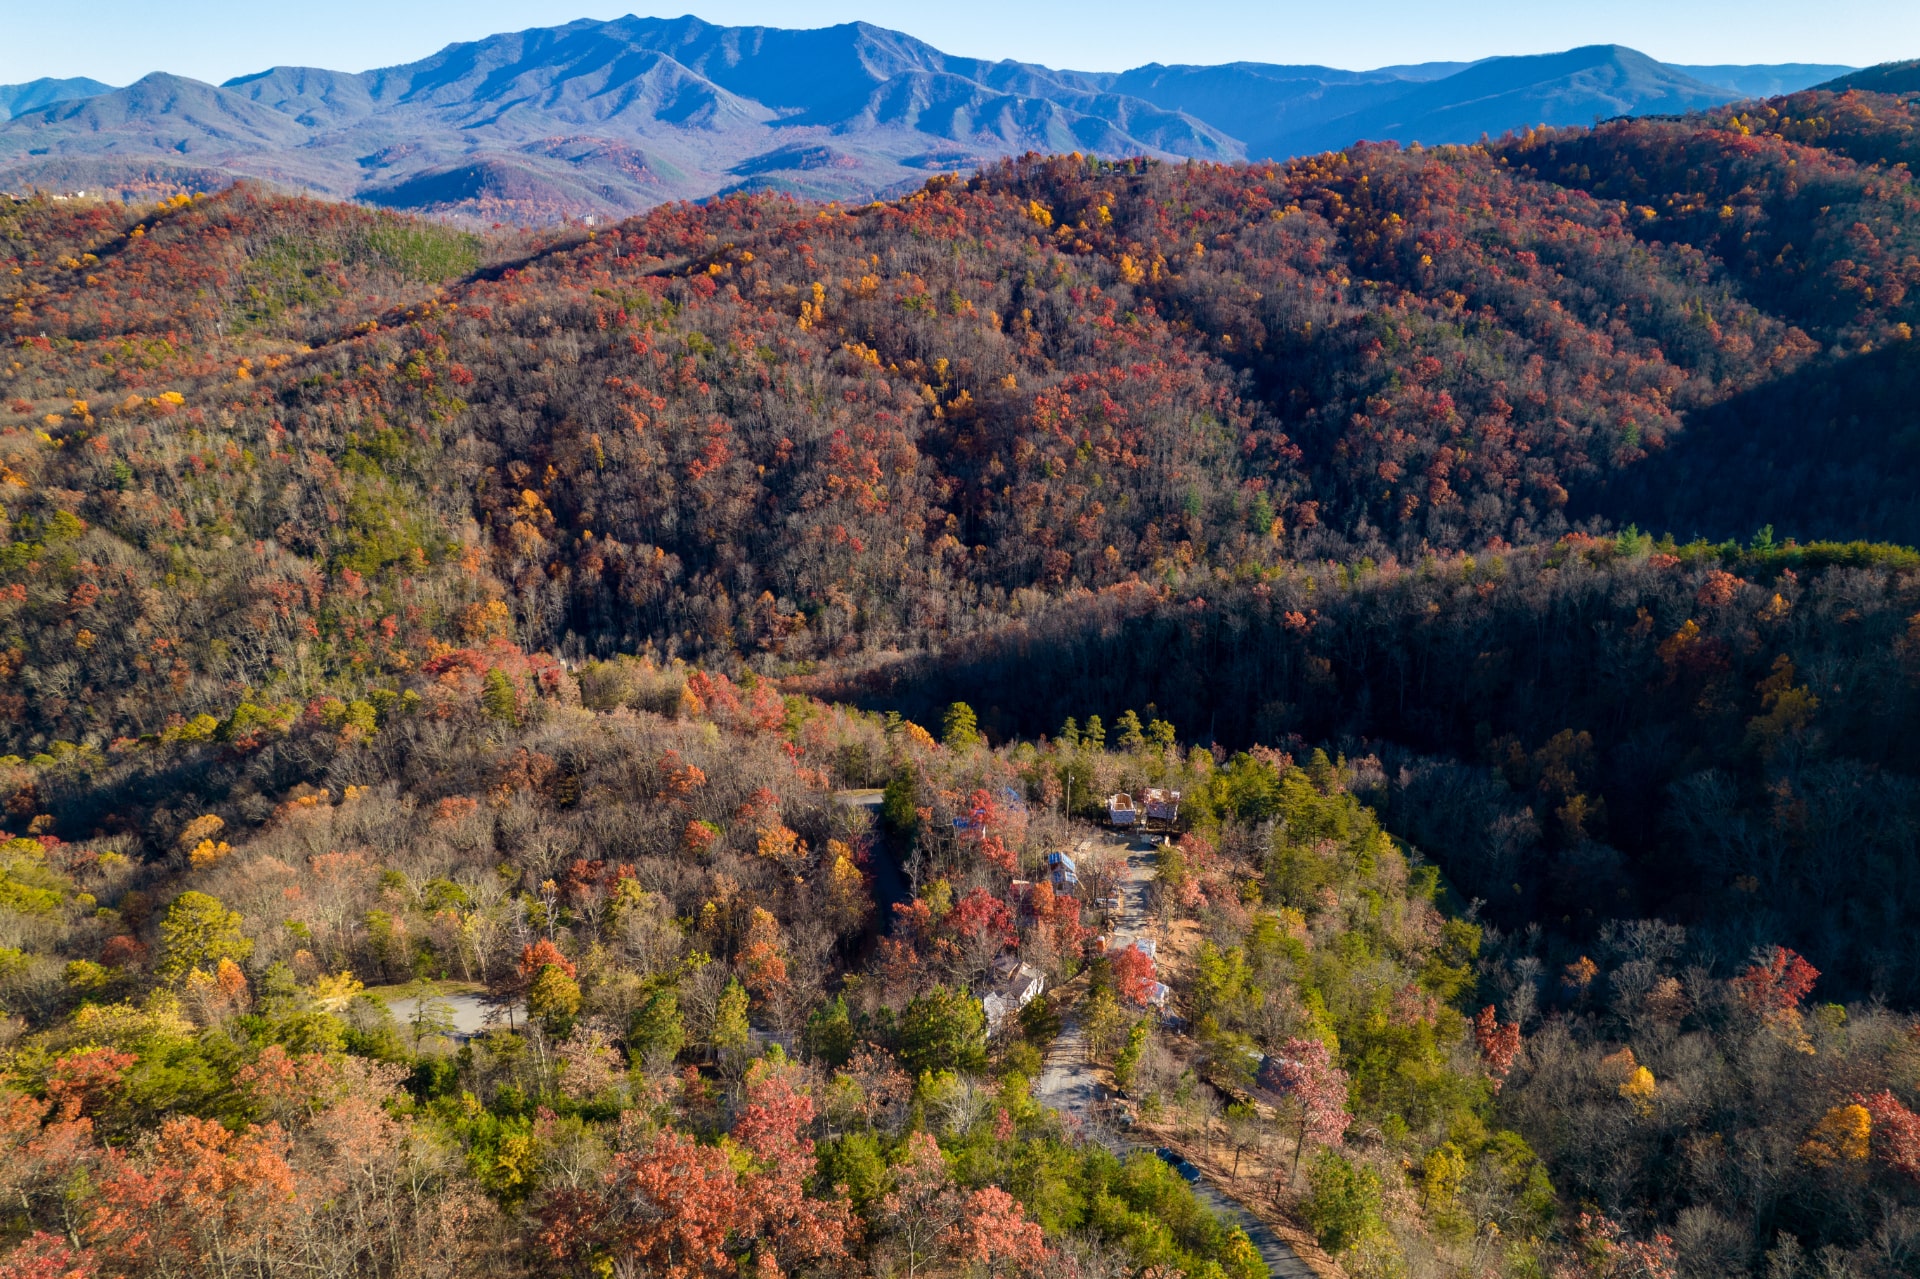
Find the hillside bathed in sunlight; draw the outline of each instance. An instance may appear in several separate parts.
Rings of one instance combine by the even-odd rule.
[[[1920,1266],[1920,752],[1906,728],[1920,718],[1919,95],[1892,67],[1832,88],[1440,146],[1385,141],[1254,165],[1058,144],[849,204],[754,188],[601,224],[432,220],[243,183],[130,203],[33,195],[0,207],[0,1275],[1159,1276],[1900,1277]]]

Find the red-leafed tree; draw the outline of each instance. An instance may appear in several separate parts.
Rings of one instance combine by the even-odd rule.
[[[800,1266],[812,1271],[847,1259],[854,1230],[848,1203],[844,1199],[822,1200],[808,1196],[806,1187],[815,1174],[814,1142],[802,1134],[815,1115],[812,1099],[794,1089],[784,1071],[761,1068],[748,1085],[748,1102],[732,1129],[732,1136],[753,1157],[754,1167],[741,1181],[741,1230],[760,1241],[764,1254],[770,1254],[785,1271]]]
[[[1111,963],[1117,996],[1137,1007],[1144,1007],[1151,999],[1157,979],[1154,961],[1140,946],[1129,945],[1122,948],[1112,957]]]
[[[1909,1177],[1920,1180],[1920,1118],[1889,1091],[1883,1090],[1867,1095],[1856,1094],[1852,1100],[1866,1109],[1872,1121],[1871,1143],[1872,1151],[1891,1168]]]
[[[1765,1016],[1796,1010],[1818,979],[1820,972],[1797,953],[1785,947],[1775,946],[1757,953],[1749,967],[1731,983],[1746,1005]]]
[[[1269,1072],[1274,1087],[1296,1106],[1299,1124],[1292,1175],[1296,1177],[1302,1149],[1310,1142],[1322,1145],[1338,1145],[1350,1123],[1348,1074],[1333,1062],[1331,1053],[1324,1041],[1287,1038]]]
[[[1500,1024],[1493,1005],[1488,1005],[1477,1014],[1472,1022],[1476,1045],[1497,1092],[1500,1088],[1518,1056],[1521,1044],[1521,1033],[1518,1023]]]
[[[962,897],[941,922],[941,927],[958,942],[967,946],[990,945],[1006,947],[1018,944],[1018,933],[1012,912],[1003,900],[982,888],[975,888]]]
[[[687,691],[697,713],[706,713],[718,722],[733,724],[741,718],[742,710],[737,689],[724,674],[696,671],[687,679]]]
[[[1003,951],[1018,944],[1018,930],[1012,911],[1003,900],[981,887],[966,893],[939,922],[940,946],[936,947],[954,957],[965,981],[983,974]]]
[[[1010,876],[1017,867],[1017,859],[1011,845],[1017,844],[1024,830],[1024,815],[1003,805],[986,789],[975,789],[968,799],[964,840],[974,845],[980,857]]]
[[[98,1273],[91,1250],[73,1248],[66,1239],[44,1232],[36,1232],[0,1259],[0,1279],[92,1279]]]
[[[338,1069],[323,1053],[289,1055],[281,1045],[274,1044],[261,1051],[259,1057],[235,1073],[235,1090],[253,1106],[256,1118],[268,1119],[288,1126],[309,1120],[345,1095],[346,1090]]]
[[[1571,1279],[1578,1274],[1593,1279],[1675,1279],[1678,1262],[1672,1238],[1658,1233],[1644,1241],[1632,1239],[1620,1225],[1604,1215],[1583,1212],[1576,1223],[1574,1264],[1579,1268],[1571,1271],[1555,1270]]]
[[[966,1211],[965,1202],[953,1184],[946,1161],[932,1135],[918,1131],[909,1138],[905,1157],[892,1170],[890,1187],[878,1204],[874,1215],[882,1252],[891,1255],[897,1269],[915,1275],[946,1258]]]
[[[733,1265],[726,1249],[742,1219],[742,1199],[737,1175],[724,1149],[703,1145],[670,1129],[661,1132],[644,1152],[619,1154],[598,1191],[564,1191],[551,1197],[541,1212],[540,1244],[553,1258],[584,1267],[605,1258],[619,1270],[682,1279],[730,1273]]]
[[[98,1114],[118,1088],[125,1073],[138,1060],[134,1054],[107,1048],[94,1048],[59,1059],[46,1084],[47,1099],[54,1103],[58,1117],[67,1121]]]

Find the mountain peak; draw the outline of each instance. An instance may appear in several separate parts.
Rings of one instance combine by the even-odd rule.
[[[994,157],[1033,150],[1224,161],[1298,155],[1367,138],[1463,142],[1541,123],[1586,125],[1598,117],[1695,109],[1742,96],[1732,82],[1749,75],[1790,90],[1836,68],[1718,68],[1705,80],[1621,44],[1595,44],[1552,53],[1352,71],[1320,66],[1236,62],[1211,66],[1149,64],[1122,72],[1073,72],[1022,62],[952,56],[907,33],[859,20],[809,29],[717,25],[692,14],[666,17],[626,14],[457,41],[418,61],[357,72],[279,65],[213,85],[158,71],[118,91],[90,80],[1,87],[0,176],[41,174],[53,157],[88,186],[113,188],[123,174],[138,190],[153,166],[193,155],[200,174],[262,177],[322,194],[454,211],[486,209],[532,218],[638,210],[664,199],[704,197],[747,181],[830,198],[863,198],[920,179],[931,156]]]
[[[111,91],[113,87],[87,77],[60,79],[43,77],[23,84],[0,86],[0,121],[63,101],[87,98]]]

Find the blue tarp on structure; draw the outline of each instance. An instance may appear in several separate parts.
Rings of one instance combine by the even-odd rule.
[[[1071,856],[1063,852],[1048,853],[1047,863],[1051,869],[1052,880],[1059,886],[1077,886],[1077,869]]]
[[[953,828],[958,831],[977,830],[984,830],[986,826],[986,811],[982,809],[975,809],[967,816],[957,816],[952,819]]]

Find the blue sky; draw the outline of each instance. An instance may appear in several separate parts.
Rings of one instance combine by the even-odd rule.
[[[120,84],[156,68],[215,82],[277,64],[303,64],[355,71],[417,59],[450,42],[502,31],[633,11],[674,16],[689,10],[719,23],[818,26],[859,19],[907,31],[953,54],[1020,59],[1087,70],[1121,69],[1147,62],[1315,62],[1348,67],[1550,51],[1588,43],[1621,42],[1668,61],[1691,63],[1812,61],[1857,64],[1920,56],[1920,0],[1608,0],[1571,3],[1536,0],[1424,3],[1411,0],[1106,0],[962,0],[934,5],[893,0],[717,0],[658,8],[584,0],[340,0],[263,6],[256,0],[0,0],[0,84],[48,76],[87,75]]]

